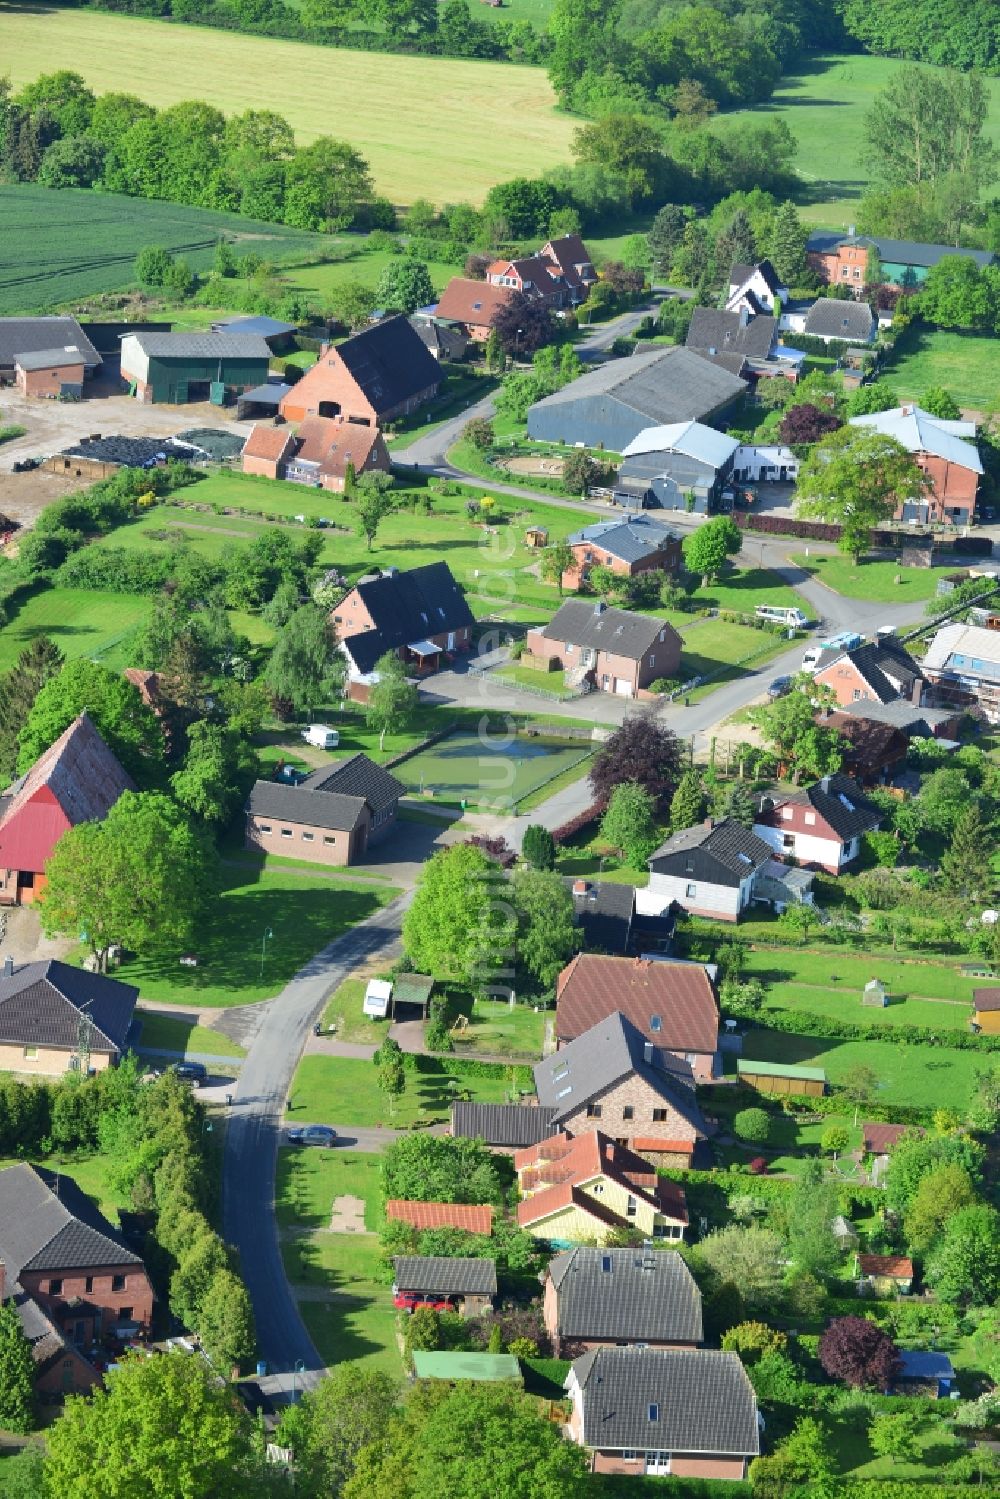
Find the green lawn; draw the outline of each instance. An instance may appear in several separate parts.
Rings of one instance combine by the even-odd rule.
[[[573,690],[565,687],[565,672],[561,670],[547,672],[527,666],[511,664],[491,673],[490,680],[539,689],[551,693],[560,699],[574,696]]]
[[[861,1146],[861,1128],[853,1124],[853,1115],[823,1115],[818,1122],[805,1123],[789,1115],[776,1113],[770,1115],[770,1133],[766,1147],[716,1146],[716,1155],[722,1165],[745,1164],[753,1154],[762,1153],[766,1155],[771,1172],[779,1174],[799,1174],[807,1161],[821,1155],[820,1141],[825,1130],[833,1123],[848,1130],[849,1143],[843,1157]],[[709,1112],[719,1120],[726,1132],[732,1133],[732,1121],[736,1112],[747,1105],[743,1102],[731,1104],[713,1099]]]
[[[716,582],[699,586],[691,598],[698,608],[710,608],[752,614],[758,605],[769,605],[787,608],[799,608],[811,619],[814,611],[808,601],[794,589],[783,583],[779,576],[767,568],[748,566],[728,573]],[[744,554],[749,557],[758,543],[749,534],[744,540]]]
[[[503,1102],[509,1099],[512,1086],[510,1069],[500,1065],[485,1075],[468,1076],[460,1071],[449,1071],[448,1059],[424,1059],[425,1072],[407,1069],[405,1091],[390,1114],[389,1103],[378,1087],[377,1070],[371,1061],[308,1055],[301,1060],[290,1090],[287,1112],[293,1123],[317,1122],[368,1127],[404,1128],[417,1123],[433,1123],[448,1120],[452,1097],[467,1090],[475,1102]]]
[[[502,1000],[474,999],[472,994],[449,994],[447,1021],[452,1025],[460,1014],[467,1017],[468,1027],[452,1032],[457,1056],[479,1054],[505,1056],[518,1060],[536,1061],[541,1057],[546,1021],[545,1011],[535,1011],[532,1006],[516,1004],[512,1007]]]
[[[329,882],[276,872],[223,865],[221,894],[208,904],[195,946],[199,961],[197,968],[180,967],[179,953],[134,958],[122,966],[122,978],[138,985],[143,998],[180,1004],[223,1007],[256,1002],[274,996],[316,952],[399,894],[392,886],[356,885],[348,881]],[[264,944],[263,933],[274,933]],[[265,948],[262,976],[261,949]]]
[[[321,301],[326,299],[334,290],[349,282],[375,287],[383,271],[394,257],[387,251],[373,251],[342,260],[295,268],[288,271],[283,278],[289,285]],[[426,262],[436,292],[440,293],[451,278],[461,274],[462,267],[454,263],[432,261]]]
[[[391,1286],[373,1279],[371,1268],[377,1254],[378,1240],[372,1235],[313,1235],[292,1240],[282,1246],[286,1269],[294,1285],[317,1286],[331,1293],[327,1299],[299,1301],[299,1312],[324,1362],[329,1366],[344,1362],[376,1368],[398,1378],[402,1371],[396,1335],[397,1315],[392,1305]]]
[[[730,128],[748,119],[783,118],[799,143],[795,164],[806,184],[808,199],[802,206],[803,217],[834,229],[847,229],[856,212],[856,203],[867,183],[867,170],[862,166],[864,118],[873,101],[904,63],[896,60],[865,55],[809,54],[799,59],[794,73],[785,78],[769,101],[751,109],[720,116],[720,122]],[[984,79],[991,104],[986,133],[996,140],[1000,135],[1000,81]]]
[[[767,661],[789,649],[788,640],[747,626],[712,618],[693,622],[683,629],[681,662],[678,674],[683,682],[696,676],[709,677],[709,681],[690,694],[692,700],[706,695],[724,683],[736,680]],[[746,660],[747,666],[739,665]]]
[[[321,1023],[325,1032],[332,1026],[336,1026],[336,1039],[350,1043],[380,1045],[387,1035],[391,1021],[374,1019],[364,1015],[362,1006],[367,985],[366,980],[352,978],[344,981],[330,998],[324,1011]]]
[[[44,633],[51,637],[69,659],[84,656],[96,659],[112,669],[120,669],[131,663],[126,643],[134,627],[145,621],[151,611],[152,601],[148,598],[75,588],[41,588],[17,608],[11,621],[0,632],[0,671],[8,669],[33,638]]]
[[[860,994],[865,984],[875,976],[886,984],[894,1001],[915,997],[962,1002],[961,1008],[968,1012],[973,989],[984,981],[961,976],[956,965],[931,961],[905,962],[880,953],[858,956],[844,950],[813,951],[782,947],[778,950],[758,948],[750,953],[748,970],[772,985],[791,983],[813,985],[844,993],[847,1009],[856,999],[860,1018],[878,1018],[880,1011],[860,1008]]]
[[[907,568],[894,561],[878,561],[862,559],[856,567],[851,558],[844,555],[822,557],[800,554],[791,559],[837,593],[862,600],[898,604],[923,601],[934,597],[941,572],[930,568]]]
[[[991,409],[996,399],[996,374],[998,343],[996,338],[958,331],[932,330],[914,325],[901,336],[881,376],[904,398],[920,401],[927,389],[934,385],[943,386],[953,395],[960,407],[982,412]]]
[[[328,1228],[334,1199],[346,1195],[361,1198],[365,1203],[365,1229],[376,1233],[382,1221],[381,1200],[380,1158],[378,1154],[336,1149],[330,1150],[289,1146],[278,1151],[275,1192],[276,1214],[279,1227],[320,1230]]]
[[[588,760],[593,750],[587,743],[520,737],[510,744],[461,730],[397,766],[393,771],[410,791],[433,792],[436,800],[454,805],[463,800],[480,807],[508,810],[525,796]]]
[[[621,862],[616,855],[610,851],[610,845],[598,834],[584,830],[562,846],[558,854],[557,864],[558,872],[565,877],[581,877],[608,882],[630,884],[639,887],[647,886],[649,879],[649,869],[636,870]]]
[[[136,1014],[142,1025],[140,1049],[151,1048],[174,1050],[186,1054],[195,1053],[242,1058],[246,1055],[245,1050],[219,1030],[199,1025],[193,1021],[139,1009]]]
[[[754,1028],[744,1037],[743,1058],[824,1068],[830,1082],[837,1085],[851,1069],[863,1065],[874,1069],[880,1080],[879,1102],[890,1105],[899,1104],[926,1108],[951,1107],[964,1111],[975,1084],[976,1071],[983,1066],[985,1055],[973,1050],[958,1050],[909,1044],[904,1041],[838,1041],[792,1035]]]

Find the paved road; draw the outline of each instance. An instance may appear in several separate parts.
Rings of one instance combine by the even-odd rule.
[[[260,1029],[243,1062],[228,1123],[224,1160],[223,1199],[225,1238],[239,1250],[242,1273],[252,1298],[257,1324],[259,1356],[275,1371],[291,1371],[299,1359],[314,1376],[323,1366],[298,1312],[281,1260],[274,1209],[276,1154],[286,1096],[303,1046],[329,994],[354,968],[377,953],[391,959],[398,949],[403,915],[411,897],[405,894],[320,951],[269,1004]]]

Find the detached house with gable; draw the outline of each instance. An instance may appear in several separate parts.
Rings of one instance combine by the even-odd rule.
[[[474,618],[464,595],[446,563],[439,562],[401,572],[392,566],[378,576],[362,578],[331,611],[329,616],[348,662],[348,696],[366,702],[368,687],[377,679],[375,669],[379,658],[392,651],[419,676],[438,670],[449,657],[470,650]]]
[[[903,699],[919,707],[926,679],[917,664],[902,644],[891,636],[864,644],[839,656],[814,674],[814,680],[831,689],[840,708],[862,701],[871,701],[884,704]]]
[[[385,837],[394,823],[403,786],[388,770],[359,753],[318,769],[297,785],[261,780],[255,782],[245,807],[245,846],[263,852],[329,866],[355,864],[373,843]]]
[[[648,860],[650,875],[648,886],[637,891],[637,910],[646,915],[662,915],[675,906],[691,914],[726,921],[737,921],[753,900],[770,903],[779,911],[789,905],[812,901],[810,876],[777,863],[768,844],[734,819],[710,820],[672,835]]]
[[[910,453],[929,481],[929,492],[915,496],[899,496],[895,519],[910,522],[964,525],[972,523],[980,479],[985,471],[975,443],[976,424],[970,421],[938,419],[915,404],[908,403],[892,410],[850,419],[850,425],[878,432],[895,439]]]
[[[574,1357],[603,1346],[695,1347],[703,1340],[702,1296],[686,1264],[679,1254],[653,1251],[648,1245],[641,1248],[597,1248],[581,1245],[555,1255],[543,1274],[543,1316],[556,1358]]]
[[[440,365],[403,315],[387,318],[338,344],[325,347],[318,360],[282,398],[279,410],[287,422],[301,422],[312,416],[335,417],[373,427],[381,427],[399,417],[410,414],[437,395],[443,376]]]
[[[610,1234],[628,1228],[650,1238],[682,1240],[688,1221],[685,1194],[676,1184],[658,1176],[655,1167],[627,1147],[595,1130],[573,1137],[563,1132],[515,1154],[514,1163],[522,1198],[517,1210],[518,1225],[534,1237],[559,1245],[588,1241],[604,1242]]]
[[[762,796],[752,830],[779,858],[795,860],[799,864],[837,874],[859,855],[863,833],[879,829],[883,816],[881,809],[865,797],[855,781],[842,773],[837,773],[784,797]]]
[[[74,1071],[99,1071],[116,1064],[125,1052],[139,991],[135,986],[53,959],[18,964],[8,956],[0,969],[0,1070],[51,1077]]]
[[[755,265],[737,263],[731,268],[725,311],[739,311],[744,308],[754,315],[763,312],[778,315],[788,296],[788,287],[783,284],[770,260],[765,259]]]
[[[546,626],[527,631],[525,656],[549,663],[565,672],[568,685],[588,679],[597,689],[624,697],[640,696],[656,679],[675,677],[680,665],[681,641],[677,632],[661,618],[616,608],[582,598],[566,600]]]
[[[679,533],[641,514],[625,518],[600,521],[568,536],[565,541],[573,553],[574,563],[562,574],[562,588],[579,590],[593,566],[606,566],[617,575],[631,577],[646,571],[657,570],[675,573],[681,565],[681,541]]]

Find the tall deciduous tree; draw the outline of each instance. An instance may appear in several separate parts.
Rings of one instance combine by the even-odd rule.
[[[889,1336],[873,1321],[861,1316],[846,1316],[832,1320],[821,1338],[818,1350],[820,1361],[826,1373],[852,1387],[868,1387],[881,1391],[890,1387],[900,1365],[898,1349]]]
[[[241,803],[259,771],[259,761],[256,753],[242,735],[223,725],[201,720],[192,724],[188,731],[188,748],[183,767],[171,777],[171,786],[178,801],[188,812],[210,823],[225,823]]]
[[[362,204],[372,199],[373,187],[368,165],[362,156],[347,143],[324,136],[299,149],[286,167],[285,221],[305,229],[332,231],[350,226]]]
[[[546,304],[521,292],[515,292],[509,301],[497,308],[491,319],[491,328],[496,334],[504,353],[509,357],[522,358],[533,353],[551,340],[555,332],[555,324],[552,314]]]
[[[89,660],[79,659],[66,664],[40,688],[19,736],[18,771],[24,773],[84,709],[122,766],[140,784],[155,780],[163,761],[163,734],[158,718],[143,701],[137,689],[120,674]]]
[[[405,951],[417,970],[445,979],[468,979],[475,958],[477,933],[488,915],[491,901],[503,898],[504,883],[495,865],[479,850],[467,844],[460,844],[437,852],[424,867],[411,905],[404,918],[403,935]]]
[[[557,585],[561,597],[563,590],[563,574],[574,566],[575,557],[568,543],[560,542],[546,548],[542,555],[540,566],[540,573],[545,582]]]
[[[214,891],[217,858],[205,835],[195,829],[175,802],[162,794],[125,792],[102,821],[81,823],[62,835],[46,867],[47,884],[39,908],[43,929],[47,934],[82,933],[102,972],[106,970],[108,949],[116,943],[142,953],[170,946],[180,949],[190,943],[205,904]]]
[[[731,1224],[710,1234],[699,1243],[695,1252],[698,1261],[708,1266],[721,1283],[731,1281],[736,1284],[747,1307],[764,1309],[773,1304],[780,1294],[784,1270],[782,1241],[778,1234],[770,1229],[755,1225],[748,1227]]]
[[[619,850],[633,869],[642,869],[658,842],[654,813],[654,802],[650,793],[636,781],[626,781],[614,787],[600,826],[601,837],[614,848]]]
[[[690,571],[701,574],[707,584],[719,576],[728,557],[738,554],[742,546],[742,533],[730,516],[719,516],[703,523],[689,538],[684,549],[685,562]]]
[[[417,1201],[502,1204],[505,1199],[504,1181],[494,1158],[485,1146],[474,1140],[422,1134],[414,1134],[397,1139],[381,1157],[382,1180],[386,1197]]]
[[[297,1480],[300,1474],[308,1495],[328,1497],[342,1494],[344,1485],[353,1473],[358,1451],[382,1437],[399,1398],[399,1388],[384,1372],[353,1363],[337,1365],[316,1387],[305,1394],[297,1408],[291,1443],[296,1456]]]
[[[637,717],[627,720],[605,743],[594,758],[589,775],[590,784],[598,801],[608,803],[615,786],[627,781],[637,782],[650,793],[657,813],[666,809],[681,774],[681,751],[676,737],[670,729],[650,719]]]
[[[827,688],[818,687],[811,677],[801,676],[793,682],[792,690],[774,702],[750,710],[749,719],[778,758],[791,769],[794,784],[798,784],[803,775],[818,777],[832,773],[839,769],[842,757],[843,738],[835,729],[816,722],[816,707],[826,706],[832,695]]]
[[[407,314],[413,313],[417,308],[427,306],[435,300],[434,287],[426,263],[411,257],[400,257],[390,261],[382,272],[376,287],[376,306]]]
[[[984,136],[990,101],[983,77],[975,73],[943,72],[905,65],[894,72],[886,88],[875,100],[864,121],[867,162],[876,180],[891,186],[933,187],[950,175],[968,179],[980,189],[996,176],[996,150]]]
[[[905,1218],[905,1231],[908,1248],[917,1255],[924,1256],[939,1238],[952,1217],[959,1209],[975,1202],[976,1196],[974,1185],[968,1171],[955,1162],[930,1171],[921,1179],[907,1210]]]
[[[907,500],[919,500],[928,490],[928,480],[914,459],[898,441],[882,433],[862,427],[846,426],[816,445],[800,468],[795,512],[803,518],[816,518],[842,526],[838,547],[857,561],[869,545],[872,530],[891,518],[897,507]]]
[[[297,711],[304,711],[332,699],[343,681],[344,663],[337,650],[334,631],[324,611],[313,604],[306,604],[296,611],[278,635],[265,673],[267,682],[277,696],[290,700]]]
[[[35,1370],[31,1345],[25,1336],[13,1298],[0,1303],[0,1426],[11,1432],[26,1433],[33,1428],[35,1412],[35,1397],[34,1390]]]
[[[512,881],[513,898],[518,917],[517,960],[544,989],[552,989],[560,972],[573,954],[576,944],[573,903],[570,892],[562,878],[552,870],[522,869],[517,872]]]
[[[391,497],[392,477],[374,470],[362,475],[356,484],[356,497],[354,503],[358,533],[365,538],[367,549],[371,553],[381,522],[393,511],[393,502]]]
[[[222,1373],[251,1359],[256,1343],[255,1321],[250,1297],[241,1279],[229,1268],[218,1269],[211,1279],[201,1303],[197,1326],[202,1345],[209,1357]]]
[[[386,733],[401,733],[412,718],[418,704],[418,691],[416,685],[407,678],[402,662],[394,652],[387,652],[377,661],[375,669],[377,680],[370,688],[365,711],[367,724],[372,731],[379,733],[379,750],[383,750]]]
[[[942,420],[957,420],[961,418],[961,410],[951,393],[944,386],[929,386],[924,392],[920,402],[921,407],[932,415]]]
[[[986,1204],[971,1204],[957,1210],[950,1218],[941,1238],[928,1258],[924,1271],[926,1280],[941,1300],[955,1304],[990,1305],[1000,1293],[1000,1212]]]

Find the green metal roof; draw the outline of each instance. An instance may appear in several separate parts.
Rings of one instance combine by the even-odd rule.
[[[416,1377],[421,1378],[432,1378],[452,1380],[483,1380],[494,1381],[513,1380],[523,1382],[517,1358],[510,1354],[495,1354],[472,1352],[445,1352],[416,1350],[413,1355]]]
[[[805,1067],[750,1060],[737,1059],[737,1075],[750,1074],[761,1076],[783,1077],[826,1082],[826,1074],[822,1068]]]
[[[406,973],[395,976],[393,982],[393,1001],[401,1001],[409,1003],[425,1004],[430,995],[434,985],[434,978],[425,975]]]

